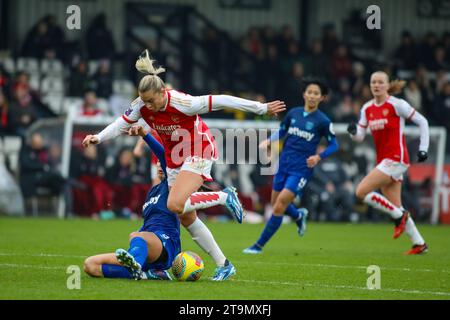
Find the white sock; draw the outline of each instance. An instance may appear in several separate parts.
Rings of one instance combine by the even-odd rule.
[[[402,217],[403,213],[401,209],[397,207],[393,204],[386,198],[382,195],[376,192],[372,192],[368,194],[367,194],[365,198],[364,197],[364,202],[375,208],[380,210],[390,215],[393,219],[397,219],[401,217]]]
[[[217,192],[197,192],[192,194],[186,202],[185,204],[183,213],[185,213],[200,209],[203,209],[219,205],[225,205],[228,194],[222,191]]]
[[[407,220],[405,228],[405,233],[409,236],[411,241],[413,244],[414,245],[422,245],[426,242],[425,241],[419,232],[412,218],[410,216]]]
[[[216,242],[212,234],[206,225],[197,217],[195,221],[191,225],[186,228],[191,235],[193,240],[197,243],[197,245],[205,251],[209,255],[210,255],[215,262],[217,266],[224,266],[226,258]]]

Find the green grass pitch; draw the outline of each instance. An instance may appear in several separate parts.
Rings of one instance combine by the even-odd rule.
[[[128,234],[140,227],[140,221],[96,221],[77,219],[71,220],[16,218],[2,217],[0,221],[0,299],[118,299],[198,300],[220,299],[229,300],[266,299],[270,300],[329,299],[450,299],[450,228],[443,226],[419,226],[430,247],[430,252],[422,256],[406,256],[402,253],[411,246],[405,234],[398,240],[392,240],[393,226],[386,224],[337,224],[309,223],[305,237],[298,238],[294,224],[284,224],[260,256],[243,255],[242,250],[253,242],[259,235],[263,226],[232,223],[208,223],[210,228],[224,252],[237,268],[237,275],[229,282],[213,282],[209,280],[215,268],[213,261],[191,240],[186,231],[182,229],[182,249],[199,253],[205,263],[205,271],[198,282],[143,281],[91,278],[83,273],[82,266],[85,257],[99,253],[112,252],[117,248],[128,248]],[[67,290],[67,267],[77,265],[81,270],[81,290]],[[368,268],[371,264],[381,267],[381,290],[367,290]]]

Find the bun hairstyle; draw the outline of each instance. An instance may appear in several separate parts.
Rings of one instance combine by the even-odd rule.
[[[155,92],[159,92],[165,89],[165,84],[163,80],[157,75],[166,71],[166,69],[162,67],[155,67],[154,63],[157,61],[152,59],[149,52],[147,49],[141,53],[136,62],[135,66],[138,71],[147,75],[142,78],[139,84],[138,89],[139,92],[146,92],[150,90]]]
[[[326,96],[329,94],[330,90],[327,84],[323,80],[314,78],[308,78],[304,80],[303,79],[302,88],[302,93],[304,93],[308,87],[308,86],[312,85],[316,85],[320,88],[321,94],[322,96]]]

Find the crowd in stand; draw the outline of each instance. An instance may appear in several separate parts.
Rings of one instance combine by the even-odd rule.
[[[398,46],[388,60],[376,63],[358,57],[352,53],[351,47],[339,38],[334,28],[325,28],[321,38],[305,44],[295,36],[292,27],[287,25],[278,30],[269,25],[262,27],[252,27],[241,38],[235,39],[241,49],[241,54],[225,56],[221,50],[223,42],[216,29],[205,29],[202,45],[205,54],[206,70],[205,77],[213,71],[224,76],[219,86],[223,92],[233,92],[233,78],[237,75],[249,81],[253,91],[232,93],[262,101],[282,98],[290,108],[301,104],[300,86],[306,75],[327,79],[332,88],[332,93],[322,108],[334,122],[349,122],[358,120],[360,107],[371,98],[369,75],[376,68],[381,68],[396,78],[403,78],[409,81],[402,96],[426,116],[432,125],[440,125],[450,129],[450,33],[438,34],[429,31],[421,39],[405,31]],[[109,167],[105,167],[105,159],[95,147],[84,150],[76,150],[70,179],[64,180],[51,169],[49,150],[43,147],[39,137],[34,137],[26,144],[26,131],[37,119],[58,116],[43,101],[41,94],[30,85],[30,74],[25,70],[16,70],[15,74],[9,74],[0,62],[0,135],[18,135],[24,139],[21,161],[22,178],[39,171],[42,179],[26,179],[28,185],[23,185],[24,195],[36,185],[46,186],[59,194],[64,188],[53,190],[55,182],[71,186],[75,198],[73,208],[76,213],[94,216],[107,216],[114,210],[125,216],[137,215],[146,190],[150,164],[143,158],[134,158],[129,150],[123,150],[118,154],[116,163]],[[65,75],[65,96],[81,97],[80,114],[86,116],[94,116],[105,113],[117,115],[127,100],[113,95],[113,69],[114,61],[129,54],[119,55],[104,15],[100,14],[92,22],[83,39],[68,42],[62,28],[58,26],[53,16],[44,17],[29,31],[17,56],[61,61],[71,69]],[[320,211],[329,220],[349,220],[355,201],[352,196],[354,184],[358,178],[356,172],[365,172],[365,164],[344,150],[339,156],[321,164],[317,169],[308,194],[317,195],[304,200],[312,211]],[[252,208],[257,203],[268,202],[267,191],[260,188],[271,181],[260,177],[252,177],[256,194],[244,194],[243,198]],[[88,61],[97,60],[98,66],[94,73],[89,72]],[[109,99],[109,105],[102,109],[99,105],[99,99]],[[155,51],[154,55],[165,56],[164,52]],[[222,113],[218,115],[229,118],[229,114]],[[234,117],[239,118],[243,114],[235,113]],[[88,203],[89,207],[83,208],[83,203]],[[231,62],[236,68],[229,68]],[[205,92],[212,89],[205,86]],[[131,73],[133,83],[135,74]]]

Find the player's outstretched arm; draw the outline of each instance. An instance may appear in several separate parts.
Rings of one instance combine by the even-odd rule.
[[[128,131],[130,124],[125,121],[121,116],[112,123],[105,128],[99,133],[95,135],[87,135],[84,139],[82,143],[83,146],[86,147],[92,144],[98,144],[106,140],[113,139],[122,134]]]
[[[180,111],[188,115],[202,114],[225,109],[238,110],[255,113],[260,115],[265,114],[272,116],[274,116],[286,110],[286,106],[284,102],[278,100],[266,103],[260,103],[260,102],[227,95],[208,95],[206,96],[200,96],[194,97],[189,100],[189,106],[178,104],[174,101],[173,102],[175,107]]]
[[[281,112],[286,111],[286,106],[284,102],[278,100],[266,103],[262,103],[237,97],[226,95],[211,95],[211,111],[214,111],[226,109],[240,110],[242,111],[255,113],[260,115],[265,114],[272,116],[274,116]]]

